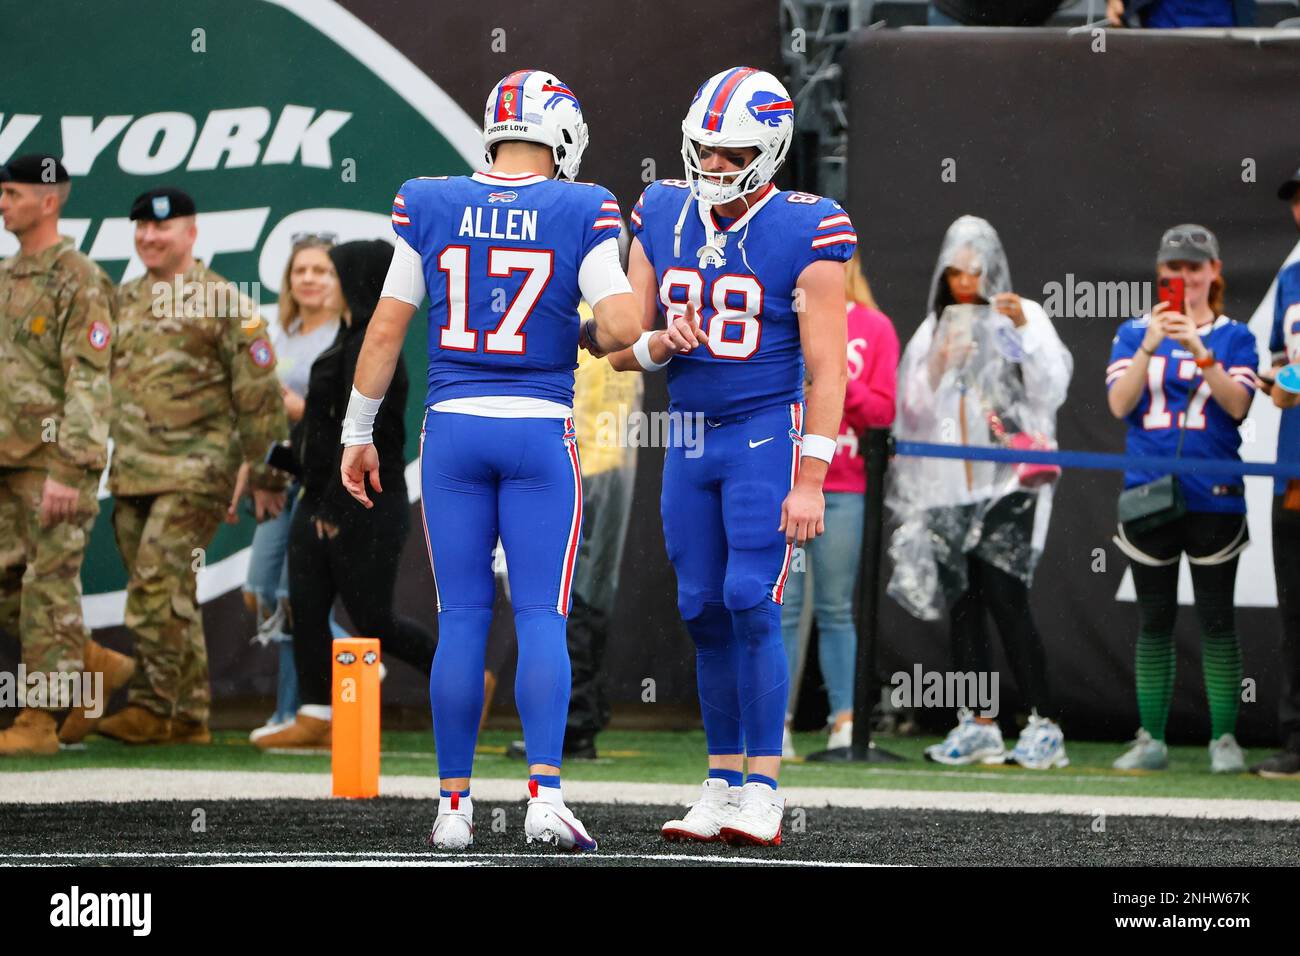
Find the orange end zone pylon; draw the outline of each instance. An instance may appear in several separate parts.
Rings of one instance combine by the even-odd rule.
[[[380,746],[380,641],[372,638],[345,638],[333,640],[332,741],[332,792],[335,797],[358,798],[377,797],[379,792]]]

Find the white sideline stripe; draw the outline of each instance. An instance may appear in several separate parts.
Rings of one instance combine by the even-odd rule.
[[[1092,816],[1099,811],[1108,815],[1224,819],[1300,820],[1300,801],[1207,798],[1068,795],[972,791],[968,792],[829,787],[783,787],[787,807],[972,811],[1002,813],[1055,813]],[[314,799],[330,798],[330,774],[302,773],[93,768],[0,774],[0,803],[129,802],[147,800]],[[619,782],[569,781],[564,784],[566,799],[573,803],[686,804],[698,798],[699,786]],[[379,786],[382,795],[431,799],[435,796],[437,781],[431,776],[382,775]],[[518,802],[527,792],[522,780],[484,778],[473,781],[475,801]]]
[[[10,854],[0,853],[0,861],[15,861],[14,865],[29,865],[26,861],[61,860],[154,860],[167,859],[190,860],[267,860],[259,863],[217,863],[208,865],[227,866],[460,866],[483,865],[493,860],[537,859],[542,854],[516,852],[482,853],[471,852],[439,853],[433,850],[422,853],[397,853],[381,851],[292,851],[116,852],[18,853]],[[660,861],[693,861],[727,865],[798,866],[857,868],[890,866],[886,864],[819,861],[769,857],[737,857],[675,853],[662,854],[608,853],[597,852],[589,856],[582,854],[552,854],[563,859],[639,860]]]

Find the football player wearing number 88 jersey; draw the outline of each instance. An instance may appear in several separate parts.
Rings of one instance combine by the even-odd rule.
[[[822,482],[835,451],[847,380],[844,266],[857,239],[847,213],[831,199],[779,190],[771,182],[791,143],[794,110],[787,91],[772,75],[749,67],[724,70],[701,85],[682,125],[686,180],[652,182],[631,214],[633,236],[629,273],[647,331],[661,308],[671,321],[669,332],[646,332],[630,353],[613,358],[618,368],[666,369],[671,411],[704,418],[703,451],[673,442],[666,452],[661,509],[667,550],[678,576],[678,608],[696,646],[697,681],[708,748],[709,771],[701,800],[681,819],[664,825],[665,838],[780,845],[783,802],[777,791],[788,679],[780,629],[780,608],[794,549],[824,531]],[[674,326],[684,318],[694,330],[687,346],[678,346]],[[805,407],[805,363],[812,382]]]
[[[342,484],[368,508],[366,481],[381,494],[371,428],[413,313],[427,294],[430,301],[427,411],[421,442],[422,505],[438,600],[439,643],[429,683],[442,796],[430,841],[436,848],[463,849],[473,841],[470,777],[484,690],[484,655],[494,598],[493,553],[499,535],[507,555],[519,650],[516,695],[531,768],[525,836],[572,850],[595,850],[596,843],[562,800],[560,768],[571,676],[566,639],[566,619],[582,523],[581,479],[572,419],[574,373],[579,342],[594,351],[624,349],[640,334],[640,317],[618,254],[619,209],[612,195],[600,186],[574,182],[588,135],[577,99],[569,88],[544,70],[513,72],[494,87],[487,100],[484,128],[490,170],[470,176],[421,178],[403,184],[391,214],[398,243],[379,304],[368,328],[343,429]],[[595,318],[580,326],[577,309],[581,297],[592,306]]]
[[[1240,426],[1258,388],[1256,339],[1248,327],[1223,315],[1223,284],[1217,239],[1206,227],[1190,224],[1170,228],[1162,237],[1157,256],[1157,277],[1182,280],[1182,307],[1162,301],[1148,315],[1124,322],[1115,338],[1106,380],[1110,412],[1128,423],[1126,450],[1129,455],[1239,460]],[[1141,728],[1133,745],[1113,764],[1120,769],[1163,769],[1167,764],[1165,732],[1174,683],[1178,576],[1182,553],[1187,553],[1202,636],[1202,662],[1211,720],[1210,762],[1215,773],[1244,770],[1242,752],[1235,739],[1242,667],[1234,617],[1234,588],[1239,555],[1249,543],[1243,477],[1188,472],[1175,476],[1185,498],[1186,513],[1153,527],[1121,522],[1114,540],[1130,559],[1140,616],[1135,671]],[[1162,473],[1132,470],[1124,474],[1127,489],[1163,478]]]

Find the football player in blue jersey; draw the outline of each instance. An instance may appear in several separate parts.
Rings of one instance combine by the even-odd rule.
[[[678,608],[696,646],[697,685],[707,741],[709,770],[701,798],[688,813],[662,827],[665,838],[780,845],[783,802],[778,787],[788,677],[780,630],[780,609],[793,551],[824,530],[822,482],[835,451],[847,380],[844,268],[857,240],[848,215],[831,199],[778,189],[771,183],[792,142],[793,106],[786,89],[767,72],[741,66],[723,71],[701,85],[682,125],[686,180],[660,180],[647,187],[631,216],[634,236],[628,272],[649,331],[660,308],[669,319],[670,332],[646,331],[631,351],[612,358],[618,368],[666,369],[671,412],[704,419],[702,451],[673,442],[666,452],[661,507],[666,548],[678,576]],[[678,347],[670,331],[684,320],[693,341]],[[811,383],[804,405],[805,370]]]
[[[571,410],[580,325],[577,308],[581,298],[591,305],[595,317],[580,326],[582,343],[598,352],[632,345],[641,331],[639,311],[618,257],[619,208],[609,190],[574,181],[589,136],[575,95],[545,70],[523,70],[505,77],[488,96],[484,125],[489,170],[468,176],[417,178],[404,183],[394,201],[392,220],[397,238],[392,264],[361,353],[343,431],[342,482],[368,508],[370,493],[382,493],[371,427],[390,380],[410,319],[427,293],[430,302],[428,387],[420,453],[424,522],[438,601],[439,643],[429,684],[442,794],[429,843],[448,850],[469,846],[474,838],[470,778],[484,691],[484,656],[494,597],[493,552],[499,535],[507,556],[519,651],[515,693],[531,767],[525,836],[572,850],[595,850],[596,843],[564,803],[560,786],[560,765],[571,678],[565,629],[582,520],[581,478]]]
[[[1158,249],[1157,274],[1160,280],[1176,280],[1183,290],[1155,304],[1150,314],[1123,322],[1114,341],[1106,379],[1110,412],[1127,422],[1127,455],[1239,460],[1240,424],[1247,414],[1259,383],[1256,339],[1247,326],[1223,314],[1223,283],[1217,238],[1205,227],[1188,223],[1165,232]],[[1243,668],[1235,625],[1234,591],[1238,557],[1249,543],[1243,477],[1188,472],[1174,476],[1186,509],[1170,508],[1157,517],[1123,520],[1114,541],[1130,559],[1139,610],[1140,627],[1136,649],[1136,687],[1141,726],[1132,747],[1113,763],[1117,769],[1165,769],[1168,759],[1165,732],[1175,679],[1174,625],[1178,609],[1177,589],[1181,555],[1187,554],[1202,633],[1202,664],[1211,720],[1210,762],[1213,772],[1243,771],[1243,754],[1234,737]],[[1125,473],[1126,490],[1169,478],[1160,473],[1133,469]]]

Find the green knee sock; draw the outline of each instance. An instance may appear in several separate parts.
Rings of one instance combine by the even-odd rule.
[[[1142,727],[1148,731],[1154,739],[1164,741],[1167,722],[1172,699],[1176,666],[1175,647],[1172,633],[1158,634],[1140,632],[1137,643],[1135,667],[1138,705]]]
[[[1203,635],[1202,644],[1203,673],[1211,717],[1211,739],[1216,740],[1224,734],[1234,733],[1239,709],[1242,674],[1241,653],[1236,633],[1231,631]]]

